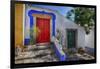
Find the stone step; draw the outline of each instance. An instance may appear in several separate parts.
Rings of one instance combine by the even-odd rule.
[[[59,61],[54,57],[56,56],[49,55],[45,55],[47,56],[43,56],[39,58],[40,57],[36,58],[31,58],[20,60],[16,60],[15,62],[16,64],[21,63],[35,63],[46,62],[50,62]]]
[[[26,59],[27,58],[40,57],[48,54],[52,54],[53,52],[49,49],[45,49],[47,50],[43,50],[33,51],[22,52],[18,55],[20,56],[15,57],[15,60]]]
[[[51,49],[51,47],[49,46],[42,46],[30,45],[31,46],[27,46],[25,51],[33,51],[46,49]]]
[[[49,46],[31,46],[33,45],[26,47],[26,50],[22,52],[19,52],[18,56],[15,57],[15,62],[16,64],[21,63],[33,63],[46,62],[58,61],[58,60],[55,56],[55,54],[51,47]]]

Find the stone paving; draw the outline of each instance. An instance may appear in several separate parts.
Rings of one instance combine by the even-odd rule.
[[[29,46],[27,46],[26,50],[24,52],[20,52],[19,51],[18,56],[15,57],[15,64],[28,63],[35,63],[48,62],[55,62],[59,61],[57,57],[55,55],[54,51],[50,45],[44,46],[46,45],[41,46],[31,45]],[[66,54],[67,56],[66,61],[71,61],[84,60],[90,60],[95,58],[89,55],[88,54],[84,56],[77,53],[72,54],[74,55],[69,54],[69,56],[67,52]]]
[[[54,53],[50,47],[51,46],[28,46],[27,50],[18,54],[19,55],[15,57],[15,64],[26,63],[34,63],[47,62],[51,62],[58,61],[58,60]]]

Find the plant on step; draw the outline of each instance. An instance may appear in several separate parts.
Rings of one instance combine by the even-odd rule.
[[[35,43],[34,31],[32,27],[30,30],[30,45],[36,44]]]
[[[62,37],[61,30],[57,29],[57,33],[56,37],[59,42],[59,44],[62,44]]]
[[[80,54],[84,54],[85,52],[85,50],[81,47],[78,48],[78,53]]]
[[[69,55],[73,55],[77,52],[76,49],[72,48],[70,48],[69,50],[68,48],[68,53]]]

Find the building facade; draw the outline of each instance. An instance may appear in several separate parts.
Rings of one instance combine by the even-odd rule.
[[[62,45],[63,48],[71,48],[84,47],[85,45],[85,33],[84,29],[73,22],[69,20],[57,12],[57,11],[45,8],[35,7],[31,5],[25,4],[16,4],[15,13],[15,32],[16,30],[15,35],[15,46],[19,45],[23,45],[25,46],[34,44],[43,43],[50,43],[53,39],[53,37],[57,37],[58,33],[59,31],[60,33],[60,41]]]

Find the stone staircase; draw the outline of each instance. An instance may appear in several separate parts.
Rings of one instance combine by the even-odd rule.
[[[56,57],[54,52],[50,46],[51,45],[44,45],[40,46],[39,44],[39,46],[35,45],[31,46],[33,45],[29,46],[27,46],[26,50],[24,52],[20,52],[18,55],[18,56],[15,57],[15,64],[28,63],[34,63],[47,62],[51,62],[58,61],[58,58]]]

